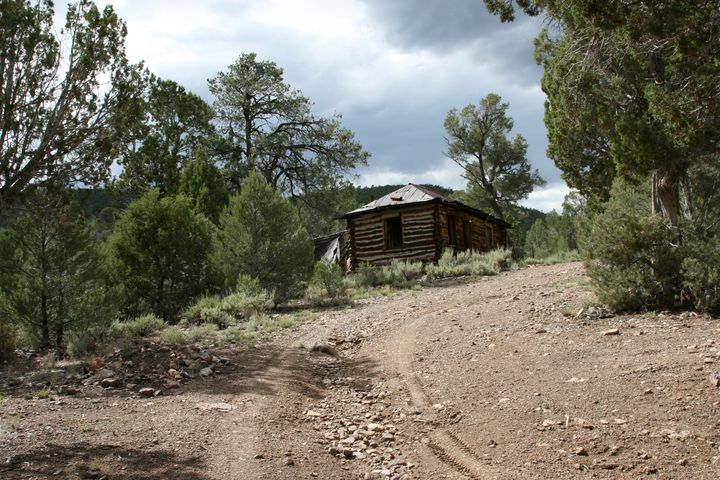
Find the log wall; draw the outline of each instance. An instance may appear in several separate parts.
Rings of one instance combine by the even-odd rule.
[[[438,214],[440,237],[440,241],[443,248],[453,247],[457,250],[462,250],[471,249],[483,252],[492,250],[506,245],[506,233],[505,229],[494,223],[485,220],[468,212],[444,205],[440,205]],[[448,219],[449,216],[455,216],[455,244],[451,246]],[[471,234],[471,242],[466,243],[463,227],[464,222],[470,222]]]
[[[437,253],[436,228],[435,221],[436,205],[429,205],[418,208],[410,208],[391,211],[364,214],[348,220],[348,227],[350,234],[350,248],[351,264],[353,269],[363,263],[378,265],[388,264],[394,259],[418,261],[437,261]],[[386,218],[401,218],[402,232],[402,248],[388,248],[386,241]]]
[[[436,262],[445,248],[452,247],[458,250],[472,249],[479,251],[488,251],[506,245],[507,237],[506,230],[498,225],[465,211],[441,204],[433,204],[420,207],[366,213],[348,219],[349,240],[348,245],[349,266],[352,270],[364,263],[375,265],[383,265],[391,263],[393,259],[429,262]],[[402,248],[389,248],[387,244],[386,219],[401,218],[402,232]],[[447,218],[451,215],[455,217],[455,244],[451,245]],[[471,242],[466,242],[463,228],[464,222],[469,222]]]

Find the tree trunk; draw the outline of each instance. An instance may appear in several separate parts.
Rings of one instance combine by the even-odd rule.
[[[657,169],[653,175],[652,202],[652,213],[659,213],[674,226],[679,225],[680,214],[681,210],[680,205],[680,176],[675,172],[663,169]]]
[[[40,346],[41,350],[45,350],[49,348],[50,344],[50,333],[48,315],[47,295],[43,292],[41,295],[41,331]]]
[[[56,345],[55,347],[58,358],[63,358],[65,353],[64,342],[64,326],[62,322],[63,321],[59,321],[55,328]]]
[[[489,202],[491,209],[492,209],[495,216],[497,218],[504,221],[505,220],[505,216],[496,199],[494,198],[489,198]]]
[[[243,108],[243,114],[245,122],[245,153],[249,171],[254,171],[255,169],[253,145],[252,144],[253,119],[248,105]],[[249,92],[246,95],[246,103],[250,104],[251,100]]]

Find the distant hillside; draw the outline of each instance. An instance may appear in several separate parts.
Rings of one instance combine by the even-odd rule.
[[[367,187],[356,187],[356,193],[358,202],[362,205],[369,203],[398,189],[406,185],[386,185],[374,186]],[[435,191],[445,196],[450,196],[453,192],[453,190],[438,185],[424,184],[420,184],[419,186]]]

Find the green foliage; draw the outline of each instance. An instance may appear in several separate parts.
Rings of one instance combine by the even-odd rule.
[[[678,300],[682,280],[680,274],[683,255],[677,243],[679,231],[657,215],[653,215],[641,207],[646,192],[617,180],[604,211],[595,218],[590,240],[593,249],[588,250],[587,270],[595,288],[595,293],[600,301],[618,310],[637,310],[672,307]]]
[[[702,208],[694,211],[692,221],[681,222],[677,228],[657,214],[651,214],[647,200],[647,183],[635,186],[617,180],[610,197],[601,214],[594,214],[592,229],[584,253],[588,262],[588,273],[592,279],[598,299],[618,310],[640,310],[676,307],[682,305],[691,306],[703,311],[720,312],[720,297],[718,293],[720,274],[720,241],[718,220],[720,213],[720,174],[714,168],[694,168],[690,170],[693,182],[697,187],[694,191],[696,204]]]
[[[510,104],[502,103],[499,95],[491,93],[481,100],[478,106],[468,105],[459,112],[454,108],[447,114],[444,125],[449,137],[447,156],[464,169],[469,189],[475,195],[484,199],[497,217],[504,220],[508,204],[527,197],[534,187],[544,185],[545,181],[540,176],[537,170],[532,171],[526,157],[527,144],[524,138],[518,134],[510,140],[507,136],[513,128],[513,120],[506,115]]]
[[[312,276],[310,280],[310,285],[322,288],[331,299],[345,294],[345,290],[343,280],[343,272],[338,263],[329,263],[321,259],[315,264]]]
[[[131,312],[150,311],[167,320],[174,318],[185,305],[195,297],[213,288],[215,279],[208,259],[212,244],[213,226],[204,216],[193,212],[192,201],[183,195],[161,198],[158,190],[151,190],[130,205],[117,222],[108,243],[109,270],[114,280],[124,287],[126,308]]]
[[[720,98],[709,93],[720,88],[720,63],[706,60],[720,56],[720,39],[713,33],[720,16],[716,4],[668,0],[658,8],[645,2],[594,2],[591,9],[581,3],[570,5],[555,0],[535,2],[559,24],[559,37],[546,33],[537,40],[536,56],[544,69],[543,88],[547,95],[546,115],[549,143],[548,154],[563,171],[567,182],[585,194],[607,196],[614,175],[634,181],[652,176],[654,187],[652,197],[656,210],[675,226],[681,223],[681,190],[685,190],[685,203],[692,203],[688,173],[691,168],[707,161],[708,156],[717,155],[720,136],[716,127]]]
[[[219,308],[222,300],[219,296],[214,295],[212,296],[203,296],[199,298],[193,303],[187,306],[180,315],[182,322],[188,324],[193,325],[202,323],[203,311],[213,309]]]
[[[8,361],[12,359],[14,356],[16,341],[16,333],[14,329],[10,324],[3,320],[0,320],[0,362]]]
[[[152,75],[141,84],[143,93],[133,100],[134,109],[130,117],[129,126],[122,137],[123,147],[119,155],[118,163],[123,166],[117,187],[138,195],[155,188],[165,195],[178,193],[183,168],[191,161],[197,150],[211,141],[214,135],[214,129],[211,122],[213,115],[211,107],[200,97],[186,90],[174,81],[160,79]],[[196,192],[199,197],[212,197],[216,191]],[[193,197],[198,204],[198,197]]]
[[[508,268],[512,265],[512,252],[508,249],[499,249],[483,253],[471,250],[456,252],[452,249],[446,249],[438,261],[437,265],[431,264],[426,267],[426,273],[431,278],[444,278],[467,275],[483,276],[484,275],[495,275]]]
[[[404,289],[411,288],[416,284],[418,279],[423,276],[423,264],[420,262],[412,262],[401,260],[393,260],[390,264],[379,267],[374,267],[367,264],[362,264],[348,277],[346,281],[356,287],[363,288],[369,288],[379,286],[385,286]]]
[[[228,200],[228,192],[223,178],[218,168],[209,159],[203,148],[199,148],[196,153],[195,158],[186,164],[181,175],[178,192],[193,199],[195,211],[203,214],[215,224],[218,223],[220,214],[227,204]]]
[[[246,326],[246,330],[249,332],[254,332],[262,334],[271,332],[277,329],[278,323],[274,319],[267,315],[259,315],[251,317]]]
[[[61,354],[66,345],[66,334],[75,329],[83,330],[93,326],[107,324],[115,315],[116,305],[112,290],[107,288],[103,280],[98,249],[94,239],[94,226],[86,220],[76,204],[68,205],[66,196],[61,193],[51,193],[43,189],[39,189],[26,197],[24,205],[14,218],[10,220],[5,231],[0,233],[0,316],[14,319],[39,348],[55,347]]]
[[[92,329],[85,330],[78,330],[70,332],[67,336],[67,352],[69,356],[76,358],[87,355],[97,350],[103,335],[99,332]]]
[[[122,321],[115,321],[112,326],[112,331],[119,336],[134,339],[142,338],[158,331],[165,327],[165,322],[160,318],[153,314],[147,314],[130,320]]]
[[[236,317],[247,319],[254,315],[266,312],[274,306],[273,295],[265,290],[260,290],[253,293],[239,291],[231,294],[223,298],[220,305],[221,309]]]
[[[294,204],[298,210],[301,221],[312,238],[338,232],[344,228],[344,221],[338,218],[342,215],[358,207],[355,187],[349,182],[343,179],[335,179],[317,187],[311,191],[306,191],[302,198],[295,198]]]
[[[357,287],[368,288],[375,286],[379,284],[379,274],[377,269],[366,263],[361,263],[356,269],[354,273],[351,276],[352,281]]]
[[[167,344],[175,346],[181,346],[187,344],[190,340],[183,330],[177,326],[170,326],[161,331],[160,336],[161,341]]]
[[[192,342],[200,342],[204,341],[213,340],[217,337],[217,333],[218,329],[216,325],[210,324],[204,324],[200,325],[197,325],[190,328],[187,333],[187,338]]]
[[[558,215],[556,212],[552,211],[543,218],[536,220],[526,234],[526,241],[524,250],[527,255],[532,258],[544,258],[572,250],[570,243],[576,243],[575,236],[575,228],[572,219],[564,215]]]
[[[210,91],[215,97],[214,105],[223,141],[219,149],[231,181],[236,187],[240,187],[240,182],[249,172],[258,171],[277,189],[292,197],[299,198],[342,180],[355,166],[366,164],[368,155],[354,138],[354,134],[341,126],[340,117],[323,118],[312,114],[310,100],[284,82],[283,71],[274,62],[257,60],[256,53],[242,55],[224,72],[209,80]]]
[[[266,312],[273,306],[272,295],[261,289],[239,291],[224,297],[214,296],[203,296],[185,309],[181,316],[184,323],[194,325],[211,323],[220,328],[225,328],[240,319],[248,319],[252,316]]]
[[[420,262],[413,262],[401,260],[393,260],[390,264],[382,267],[379,271],[377,280],[380,285],[388,285],[393,287],[402,289],[411,288],[423,274],[423,264]]]
[[[249,296],[253,296],[262,294],[266,292],[261,285],[258,279],[249,275],[243,274],[238,274],[235,289],[236,292]]]
[[[528,265],[551,265],[571,262],[580,261],[582,258],[580,254],[577,250],[567,250],[563,251],[555,252],[547,256],[543,257],[530,257],[523,259],[521,263]]]
[[[211,324],[223,329],[234,323],[235,323],[235,318],[226,311],[220,306],[212,308],[206,308],[200,311],[199,323],[204,324]]]
[[[101,10],[90,0],[81,0],[70,4],[62,28],[54,25],[55,15],[53,2],[46,0],[33,1],[9,0],[0,3],[0,98],[4,99],[2,109],[4,120],[0,126],[0,206],[12,205],[26,192],[39,186],[95,183],[106,178],[111,164],[116,132],[122,130],[126,101],[133,96],[134,83],[132,79],[138,69],[127,64],[124,43],[126,28],[110,5]]]
[[[683,289],[698,310],[716,313],[720,313],[720,241],[716,238],[708,241],[699,241],[693,244],[691,252],[682,262]]]
[[[217,236],[214,251],[214,262],[223,273],[227,286],[234,287],[240,274],[248,275],[257,279],[263,288],[274,293],[275,301],[284,301],[292,295],[301,291],[301,285],[309,277],[313,259],[313,246],[306,232],[300,223],[297,212],[286,198],[282,197],[277,190],[268,185],[260,174],[252,173],[242,184],[241,193],[231,198],[229,205],[220,218],[221,229]]]

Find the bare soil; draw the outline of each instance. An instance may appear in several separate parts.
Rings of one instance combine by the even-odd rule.
[[[412,478],[417,479],[512,479],[603,478],[720,479],[720,323],[706,315],[661,313],[617,317],[585,306],[586,282],[580,263],[522,269],[476,280],[457,281],[363,301],[351,309],[324,311],[317,320],[269,336],[257,345],[209,353],[223,358],[211,377],[192,376],[179,385],[150,384],[162,394],[143,398],[136,390],[155,377],[125,374],[122,386],[106,388],[90,383],[69,394],[67,388],[40,392],[10,380],[18,372],[3,371],[4,386],[0,406],[0,478],[7,479],[306,479]],[[113,365],[163,372],[181,352],[163,350],[134,363]]]

